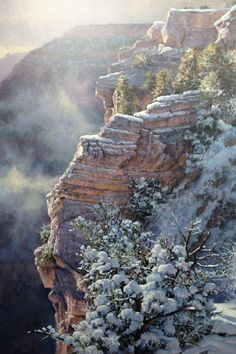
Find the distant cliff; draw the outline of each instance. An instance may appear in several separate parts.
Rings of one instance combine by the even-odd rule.
[[[9,53],[4,56],[4,57],[0,59],[0,83],[9,75],[16,64],[17,64],[25,57],[26,53]]]

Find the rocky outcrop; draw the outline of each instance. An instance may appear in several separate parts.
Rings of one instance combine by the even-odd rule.
[[[57,326],[60,332],[68,330],[73,323],[77,323],[84,315],[86,308],[83,296],[85,290],[81,285],[81,276],[78,271],[79,259],[76,255],[81,245],[86,243],[86,237],[81,232],[79,235],[74,232],[71,225],[72,220],[81,215],[94,220],[96,213],[95,206],[103,202],[111,202],[121,206],[125,204],[130,194],[128,183],[129,179],[138,179],[142,177],[159,179],[164,185],[175,186],[185,177],[186,150],[183,141],[184,132],[195,122],[198,102],[198,92],[192,91],[179,95],[161,97],[155,102],[147,106],[146,110],[133,116],[117,114],[95,135],[82,137],[73,160],[65,173],[49,195],[48,200],[49,214],[51,218],[51,237],[49,242],[54,244],[53,256],[54,262],[45,267],[40,266],[39,260],[41,249],[36,250],[36,263],[45,286],[52,289],[50,296],[55,308]],[[60,344],[58,348],[58,353],[65,353],[67,349]]]
[[[209,9],[204,10],[196,9],[173,9],[169,12],[166,23],[162,30],[163,43],[167,46],[178,48],[184,48],[196,46],[197,47],[205,47],[208,43],[215,42],[217,36],[217,32],[214,24],[221,16],[225,14],[226,10],[224,9],[217,10]]]
[[[127,75],[130,85],[136,87],[142,84],[148,71],[157,72],[163,68],[167,68],[175,72],[185,47],[193,44],[201,47],[217,39],[217,32],[213,24],[226,10],[186,10],[182,11],[172,10],[164,27],[159,23],[155,23],[142,39],[138,41],[130,48],[121,51],[119,55],[120,61],[110,66],[108,75],[99,78],[97,84],[97,95],[103,99],[106,109],[105,124],[98,134],[85,136],[81,138],[75,155],[66,172],[48,196],[48,207],[51,220],[51,236],[49,241],[53,246],[53,253],[54,263],[43,269],[37,259],[40,255],[40,249],[36,253],[36,263],[44,283],[48,287],[52,289],[50,296],[56,311],[56,323],[60,332],[68,331],[73,323],[77,323],[84,316],[86,309],[84,298],[85,289],[81,286],[81,276],[78,269],[80,259],[76,254],[81,246],[88,241],[85,235],[81,232],[75,232],[71,226],[71,222],[80,215],[90,219],[96,218],[96,208],[102,201],[111,202],[122,207],[126,203],[130,194],[128,183],[129,179],[152,178],[158,179],[165,185],[173,187],[179,186],[183,193],[193,184],[200,180],[202,169],[198,166],[187,174],[186,169],[187,156],[184,138],[186,131],[195,123],[197,116],[198,92],[194,91],[185,93],[181,95],[172,95],[158,98],[155,102],[148,104],[146,109],[131,116],[115,113],[114,93],[116,82],[119,76],[123,74]],[[176,206],[176,210],[180,210],[183,206],[176,197],[174,203],[172,199],[168,205],[168,211],[161,209],[162,221],[158,221],[160,226],[165,220],[166,214],[171,210],[171,203]],[[149,57],[148,63],[135,67],[134,62],[135,56],[139,53],[147,53]],[[212,202],[212,212],[208,220],[214,225],[214,218],[218,215],[215,207]],[[204,183],[198,185],[199,194],[202,186],[208,188],[208,177],[204,176]],[[67,348],[60,343],[57,352],[63,354],[67,352]],[[204,213],[205,204],[199,203],[198,214]],[[192,195],[187,193],[188,203],[192,203]],[[234,139],[226,141],[234,144]],[[184,214],[191,210],[190,205]],[[169,217],[168,226],[172,222]],[[178,15],[182,22],[180,26]]]
[[[128,59],[119,62],[114,64],[110,67],[110,74],[103,76],[99,77],[96,87],[96,92],[97,96],[103,100],[106,112],[105,117],[105,121],[108,121],[109,119],[115,112],[113,97],[117,80],[119,76],[123,74],[127,75],[128,79],[130,85],[137,88],[139,86],[145,81],[146,75],[149,71],[156,73],[165,68],[168,68],[170,71],[175,72],[179,62],[183,53],[183,49],[177,49],[165,46],[161,44],[148,52],[149,58],[150,59],[149,64],[137,67],[133,65],[135,56],[135,53]]]
[[[195,46],[199,48],[205,47],[210,43],[216,41],[219,32],[218,42],[222,42],[223,38],[227,38],[228,46],[234,46],[235,34],[234,26],[235,22],[233,15],[234,11],[232,9],[229,15],[225,15],[228,9],[170,9],[166,22],[158,21],[153,24],[147,31],[144,37],[137,41],[132,47],[120,50],[118,56],[118,62],[111,65],[108,75],[100,77],[97,82],[96,91],[97,96],[103,99],[105,110],[105,122],[117,111],[114,106],[113,95],[118,77],[121,75],[127,75],[130,85],[137,89],[144,82],[147,72],[157,72],[163,69],[167,68],[173,73],[175,73],[179,64],[182,54],[186,48]],[[135,58],[141,54],[145,54],[148,60],[140,65],[135,65]],[[222,20],[215,26],[215,22],[222,17]],[[143,109],[142,102],[140,102],[141,109]],[[231,21],[227,21],[230,15]]]
[[[132,55],[141,50],[144,50],[153,49],[160,44],[163,44],[162,31],[162,29],[165,23],[164,21],[157,21],[153,23],[153,24],[147,31],[145,35],[140,39],[136,41],[132,47],[119,50],[118,57],[119,61],[127,59],[131,57]]]
[[[215,25],[218,32],[218,36],[217,43],[218,43],[229,48],[235,48],[236,44],[236,5],[234,5],[230,10],[217,21],[216,21]]]

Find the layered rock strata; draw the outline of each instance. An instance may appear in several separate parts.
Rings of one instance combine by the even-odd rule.
[[[215,27],[215,22],[225,14],[226,9],[220,9],[216,10],[210,9],[203,10],[195,9],[172,9],[170,11],[165,25],[162,29],[162,33],[163,43],[167,46],[178,48],[184,48],[196,46],[197,47],[203,47],[212,42],[216,41],[217,35],[217,31]]]
[[[198,100],[198,92],[191,91],[183,94],[160,97],[143,111],[131,116],[117,114],[95,135],[82,137],[74,158],[67,170],[48,197],[49,214],[51,218],[51,235],[49,243],[54,245],[53,254],[53,261],[47,266],[41,267],[39,260],[42,249],[36,250],[36,263],[45,287],[53,289],[49,297],[55,306],[57,329],[62,333],[69,330],[71,325],[80,321],[86,310],[86,304],[83,297],[85,289],[81,286],[81,276],[78,271],[79,259],[76,255],[82,244],[86,243],[86,238],[81,232],[80,236],[74,232],[71,225],[72,220],[81,215],[91,219],[95,217],[96,212],[95,206],[102,202],[110,202],[122,206],[127,202],[130,192],[128,185],[129,179],[154,178],[161,180],[164,185],[175,186],[185,177],[185,171],[186,155],[183,140],[183,134],[196,120]],[[57,353],[66,353],[68,349],[59,343]]]
[[[151,72],[155,73],[167,68],[174,74],[176,71],[183,53],[186,48],[194,46],[200,48],[206,47],[210,42],[226,43],[228,47],[235,46],[235,13],[234,6],[228,13],[228,9],[208,9],[204,10],[196,9],[171,9],[168,14],[166,22],[159,21],[155,22],[147,31],[143,38],[137,41],[132,47],[121,50],[118,55],[118,62],[111,65],[108,75],[100,77],[97,82],[96,92],[97,96],[103,100],[106,112],[106,121],[116,112],[113,97],[117,80],[120,75],[126,74],[130,85],[137,88],[144,82],[147,72]],[[149,60],[138,65],[135,64],[135,58],[139,55],[145,53]],[[140,103],[141,109],[145,107]]]

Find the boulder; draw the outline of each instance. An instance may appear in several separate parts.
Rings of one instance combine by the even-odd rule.
[[[154,40],[159,43],[161,43],[163,44],[162,32],[161,31],[165,24],[165,22],[163,21],[155,21],[152,26],[148,29],[147,34],[146,36],[152,40]]]
[[[216,41],[217,37],[217,31],[214,25],[217,20],[226,13],[226,9],[208,9],[204,10],[196,9],[170,9],[167,20],[165,25],[162,29],[162,34],[164,45],[178,48],[185,47],[183,48],[196,46],[197,47],[205,47],[208,43]]]

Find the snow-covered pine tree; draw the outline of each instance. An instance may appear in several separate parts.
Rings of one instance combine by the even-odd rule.
[[[81,248],[81,270],[86,270],[84,281],[88,289],[87,299],[89,304],[85,319],[79,324],[74,326],[72,333],[61,336],[52,327],[44,328],[42,332],[56,339],[62,340],[71,347],[72,352],[80,354],[125,353],[155,353],[157,349],[171,350],[178,354],[186,345],[196,343],[202,336],[210,331],[212,324],[211,318],[214,308],[210,295],[216,291],[215,284],[208,282],[206,262],[211,255],[211,250],[206,249],[205,245],[209,235],[200,233],[198,222],[191,224],[185,234],[179,229],[179,240],[162,238],[156,239],[155,235],[143,231],[141,223],[123,218],[117,209],[106,209],[100,214],[99,222],[89,222],[79,217],[74,223],[75,228],[82,228],[88,232],[91,241],[90,245]]]

